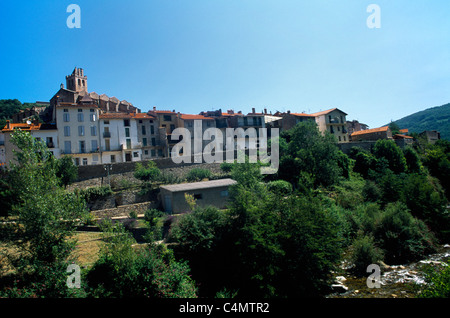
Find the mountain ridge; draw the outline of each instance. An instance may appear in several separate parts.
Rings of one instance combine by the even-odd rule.
[[[408,129],[410,133],[420,133],[426,130],[438,130],[441,134],[441,138],[444,139],[450,140],[450,103],[439,106],[431,107],[421,111],[412,114],[392,122],[396,123],[401,129]]]

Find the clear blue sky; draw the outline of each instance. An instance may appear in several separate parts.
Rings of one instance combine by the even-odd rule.
[[[348,113],[348,119],[357,119],[374,128],[418,111],[450,102],[450,1],[446,0],[369,0],[307,0],[130,0],[126,1],[62,0],[43,1],[3,0],[0,4],[0,99],[16,98],[23,102],[48,101],[76,66],[84,68],[88,80],[89,90],[126,100],[145,111],[153,107],[191,113],[221,108],[248,111],[254,106],[259,112],[264,108],[273,111],[315,112],[336,107]],[[81,7],[81,29],[69,29],[66,24],[67,16],[66,8],[73,2]],[[381,7],[381,29],[369,29],[365,22],[370,15],[365,9],[373,2]]]

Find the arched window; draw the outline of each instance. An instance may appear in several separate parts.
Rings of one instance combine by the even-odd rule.
[[[85,85],[85,80],[82,80],[82,83],[84,87]]]
[[[82,80],[78,79],[78,86],[81,86],[81,81]]]

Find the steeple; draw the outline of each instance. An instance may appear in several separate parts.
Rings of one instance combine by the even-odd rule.
[[[66,86],[68,90],[70,90],[74,91],[78,93],[83,91],[87,92],[87,76],[84,75],[84,72],[82,68],[79,68],[75,67],[71,75],[66,76]]]

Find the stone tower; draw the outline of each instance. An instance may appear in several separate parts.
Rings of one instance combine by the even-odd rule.
[[[74,91],[78,93],[83,91],[87,92],[87,76],[84,75],[84,72],[82,68],[78,68],[76,66],[71,75],[66,76],[66,86],[68,90],[70,90]]]

